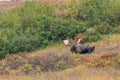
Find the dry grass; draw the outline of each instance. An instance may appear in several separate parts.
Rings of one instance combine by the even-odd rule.
[[[19,6],[23,4],[24,4],[25,1],[29,1],[28,0],[17,0],[19,1],[11,2],[5,2],[7,1],[3,2],[0,2],[0,10],[9,10],[17,6]],[[41,1],[39,2],[45,3],[56,4],[61,3],[62,4],[67,2],[69,0],[35,0],[36,1]],[[30,1],[34,1],[34,0],[29,0]]]
[[[20,6],[25,2],[21,1],[23,2],[0,2],[0,10],[6,11],[11,9],[17,6]]]
[[[96,48],[93,54],[93,56],[85,54],[86,55],[76,54],[72,54],[72,56],[68,46],[61,45],[57,45],[53,47],[49,47],[45,49],[39,51],[28,53],[27,52],[19,54],[14,55],[10,55],[6,56],[6,58],[0,61],[0,68],[6,66],[8,66],[7,71],[2,75],[0,75],[0,80],[36,80],[34,79],[39,80],[96,80],[119,80],[120,78],[120,70],[119,66],[120,60],[120,51],[119,53],[120,47],[120,42],[119,44],[120,39],[120,37],[119,39],[120,34],[115,35],[105,36],[106,37],[102,40],[94,43],[92,43],[96,45]],[[36,65],[36,59],[39,63],[42,59],[44,64],[42,66],[46,65],[46,61],[54,65],[55,63],[53,62],[61,58],[60,57],[61,55],[63,59],[68,59],[64,61],[68,61],[67,64],[71,66],[70,62],[74,61],[76,67],[68,67],[67,69],[60,71],[54,71],[56,70],[46,72],[42,72],[39,74],[35,74],[21,75],[17,76],[16,74],[20,72],[23,68],[23,67],[32,68],[29,66],[34,65]],[[18,68],[12,69],[8,69],[10,65],[11,66],[15,66],[14,65],[18,66]],[[22,61],[30,63],[31,65],[25,63],[24,62],[25,66],[20,64],[22,64]],[[71,58],[68,57],[73,57]]]
[[[120,34],[115,34],[117,35],[113,35],[105,36],[104,35],[103,40],[99,41],[94,43],[96,47],[95,52],[95,53],[99,52],[100,53],[112,50],[112,49],[116,49],[118,51],[120,47],[120,36],[119,38]]]
[[[120,74],[120,72],[118,71],[111,70],[107,71],[99,70],[91,69],[93,70],[82,68],[81,67],[81,66],[73,69],[69,69],[62,71],[54,72],[50,72],[44,73],[40,75],[35,75],[21,76],[2,76],[5,77],[0,79],[1,80],[22,80],[20,79],[25,80],[119,80],[120,78],[120,76],[117,75]]]

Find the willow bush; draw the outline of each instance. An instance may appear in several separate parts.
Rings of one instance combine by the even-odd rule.
[[[56,5],[52,5],[47,3],[39,3],[34,1],[32,2],[27,2],[23,5],[21,7],[17,7],[9,11],[0,13],[0,58],[4,58],[5,54],[10,54],[27,51],[33,51],[39,49],[41,49],[61,41],[65,39],[73,38],[76,34],[81,33],[85,34],[86,38],[87,36],[88,41],[95,41],[100,39],[101,35],[102,34],[117,33],[119,29],[117,29],[120,24],[120,17],[119,13],[120,13],[119,7],[120,7],[118,3],[120,3],[119,0],[113,0],[115,1],[111,2],[108,0],[86,0],[82,1],[80,0],[77,0],[70,2],[67,4],[60,6]],[[86,32],[87,28],[88,29],[92,27],[96,29],[96,35],[90,36]],[[56,15],[56,11],[60,11],[61,12],[60,14],[61,16]]]

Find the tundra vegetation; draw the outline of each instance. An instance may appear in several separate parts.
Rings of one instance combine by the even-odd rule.
[[[120,55],[119,48],[120,50],[120,37],[119,39],[120,34],[118,35],[106,36],[110,38],[104,38],[103,40],[96,42],[95,41],[95,46],[97,46],[97,47],[92,56],[88,54],[71,54],[71,53],[68,46],[60,45],[55,45],[57,46],[47,48],[43,50],[29,53],[23,53],[7,55],[6,58],[0,61],[0,79],[3,80],[35,80],[33,79],[40,80],[63,80],[86,80],[95,80],[93,79],[102,80],[119,80],[120,78]],[[109,42],[109,44],[106,43]]]
[[[57,2],[54,4],[44,3],[33,1],[31,2],[27,1],[22,5],[7,11],[5,10],[0,11],[0,59],[2,59],[0,62],[0,79],[4,78],[7,80],[18,80],[22,78],[24,80],[62,80],[66,79],[67,80],[82,80],[96,80],[111,80],[120,80],[120,51],[119,53],[120,47],[120,40],[119,36],[120,30],[120,0],[112,0],[114,1],[108,0],[69,0],[64,4]],[[61,44],[65,39],[73,39],[77,40],[78,39],[77,37],[81,37],[83,38],[83,44],[85,41],[92,42],[96,45],[95,51],[93,56],[87,55],[89,54],[84,55],[80,54],[71,54],[68,47]],[[31,52],[36,50],[40,50],[41,51]],[[51,48],[52,44],[55,46]],[[78,34],[78,35],[76,38],[75,36]],[[101,41],[97,41],[101,39]],[[103,37],[108,37],[106,38]]]
[[[2,11],[0,13],[0,58],[4,58],[6,54],[11,54],[20,52],[29,51],[28,52],[44,48],[51,45],[55,43],[58,43],[65,39],[73,39],[76,34],[80,33],[84,34],[88,41],[96,41],[100,39],[102,35],[118,33],[120,32],[119,26],[120,22],[120,14],[119,16],[120,10],[119,11],[120,4],[119,6],[120,1],[119,0],[115,0],[112,2],[108,0],[101,0],[103,1],[97,0],[76,0],[72,1],[73,0],[69,1],[64,4],[58,4],[56,1],[56,4],[52,4],[46,3],[45,4],[36,2],[36,1],[31,2],[27,2],[23,5],[19,7],[14,8],[6,12]],[[94,28],[95,30],[95,35],[90,36],[86,31],[90,28]]]

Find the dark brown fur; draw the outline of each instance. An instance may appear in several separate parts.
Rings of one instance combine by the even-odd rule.
[[[72,51],[73,54],[73,52],[83,54],[88,53],[92,53],[94,50],[95,46],[88,44],[75,44],[71,45],[71,46],[70,50]]]

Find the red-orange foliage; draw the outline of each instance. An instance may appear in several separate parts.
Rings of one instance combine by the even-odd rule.
[[[74,38],[74,39],[77,43],[78,39],[81,39],[81,43],[84,43],[86,40],[86,36],[85,38],[84,34],[81,33],[77,34]]]

